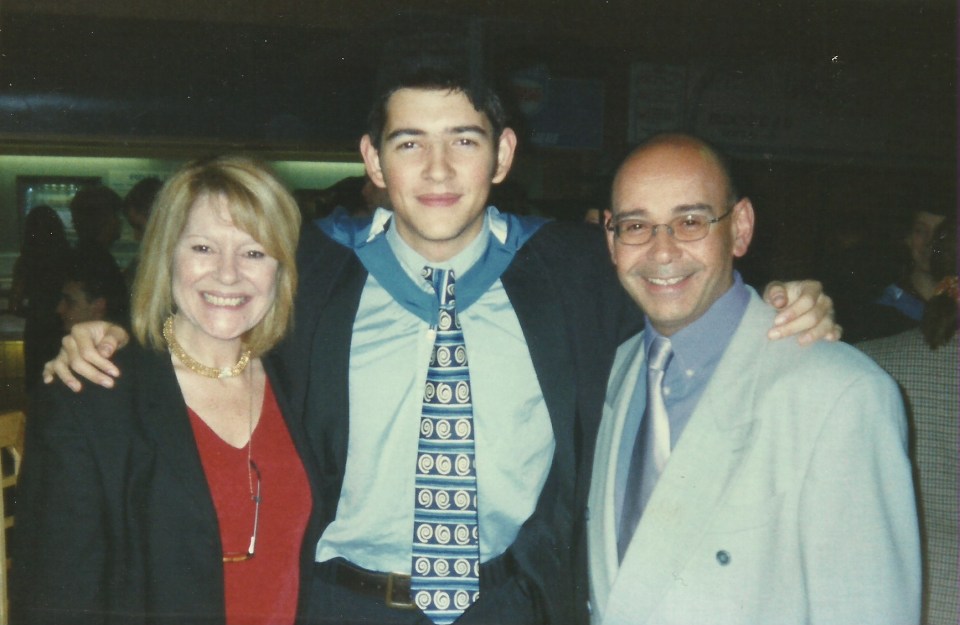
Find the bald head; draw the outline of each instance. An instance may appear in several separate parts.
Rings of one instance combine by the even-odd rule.
[[[646,171],[654,164],[659,163],[664,170],[674,174],[685,169],[693,170],[698,176],[705,177],[704,181],[717,186],[723,195],[727,204],[731,206],[739,199],[737,190],[733,184],[728,165],[723,157],[711,146],[698,138],[678,133],[656,135],[644,142],[631,151],[621,164],[614,179],[612,194],[613,206],[616,207],[618,187],[638,173]]]

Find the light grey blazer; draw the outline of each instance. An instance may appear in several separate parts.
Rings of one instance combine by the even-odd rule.
[[[645,385],[642,333],[620,346],[612,371],[595,456],[588,514],[588,534],[592,621],[598,624],[719,624],[860,623],[902,625],[919,621],[921,577],[917,520],[911,472],[906,449],[907,430],[902,402],[896,385],[877,365],[848,345],[822,342],[802,348],[794,340],[768,341],[765,335],[775,314],[752,292],[750,304],[656,486],[621,566],[617,558],[614,495],[618,443],[635,384]]]

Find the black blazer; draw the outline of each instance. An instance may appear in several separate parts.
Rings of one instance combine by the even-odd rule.
[[[58,384],[45,390],[31,410],[17,503],[11,595],[12,622],[21,624],[108,623],[225,623],[222,553],[217,518],[182,396],[168,355],[132,345],[120,351],[115,359],[122,374],[112,391],[88,383],[79,395]],[[301,455],[305,456],[301,430],[291,426],[291,436]],[[283,414],[290,414],[278,389],[276,393]]]
[[[617,344],[639,328],[639,311],[625,296],[617,282],[599,230],[577,224],[547,223],[520,249],[501,279],[520,322],[550,415],[556,441],[554,461],[534,514],[524,525],[510,551],[521,572],[533,587],[538,607],[550,622],[570,622],[575,611],[581,610],[585,596],[585,571],[575,570],[573,555],[582,527],[595,436],[601,413],[606,381]],[[354,254],[315,228],[307,227],[299,248],[300,285],[296,313],[296,332],[273,353],[277,378],[290,402],[291,415],[302,423],[314,465],[318,467],[319,504],[304,546],[306,556],[311,558],[322,531],[335,517],[346,464],[349,421],[348,381],[351,334],[367,272]]]

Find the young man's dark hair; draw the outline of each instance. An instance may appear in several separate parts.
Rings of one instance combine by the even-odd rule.
[[[433,35],[389,42],[385,45],[384,58],[377,75],[375,97],[368,118],[368,133],[374,146],[381,147],[383,129],[386,119],[387,102],[393,93],[404,88],[445,90],[464,93],[476,110],[486,115],[492,125],[494,145],[498,141],[506,123],[506,115],[502,102],[482,68],[482,62],[468,46],[450,36],[440,37]]]

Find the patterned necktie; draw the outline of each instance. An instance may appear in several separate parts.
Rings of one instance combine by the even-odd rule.
[[[633,449],[624,497],[618,543],[618,553],[621,561],[655,485],[670,455],[670,426],[662,388],[665,371],[672,353],[670,340],[664,337],[657,337],[652,342],[648,356],[646,408]]]
[[[464,339],[455,307],[453,271],[425,267],[423,277],[433,285],[439,300],[439,318],[424,391],[415,483],[415,506],[411,589],[413,602],[435,623],[441,625],[454,622],[477,598],[479,593],[479,536],[477,516],[476,476],[471,388]]]

